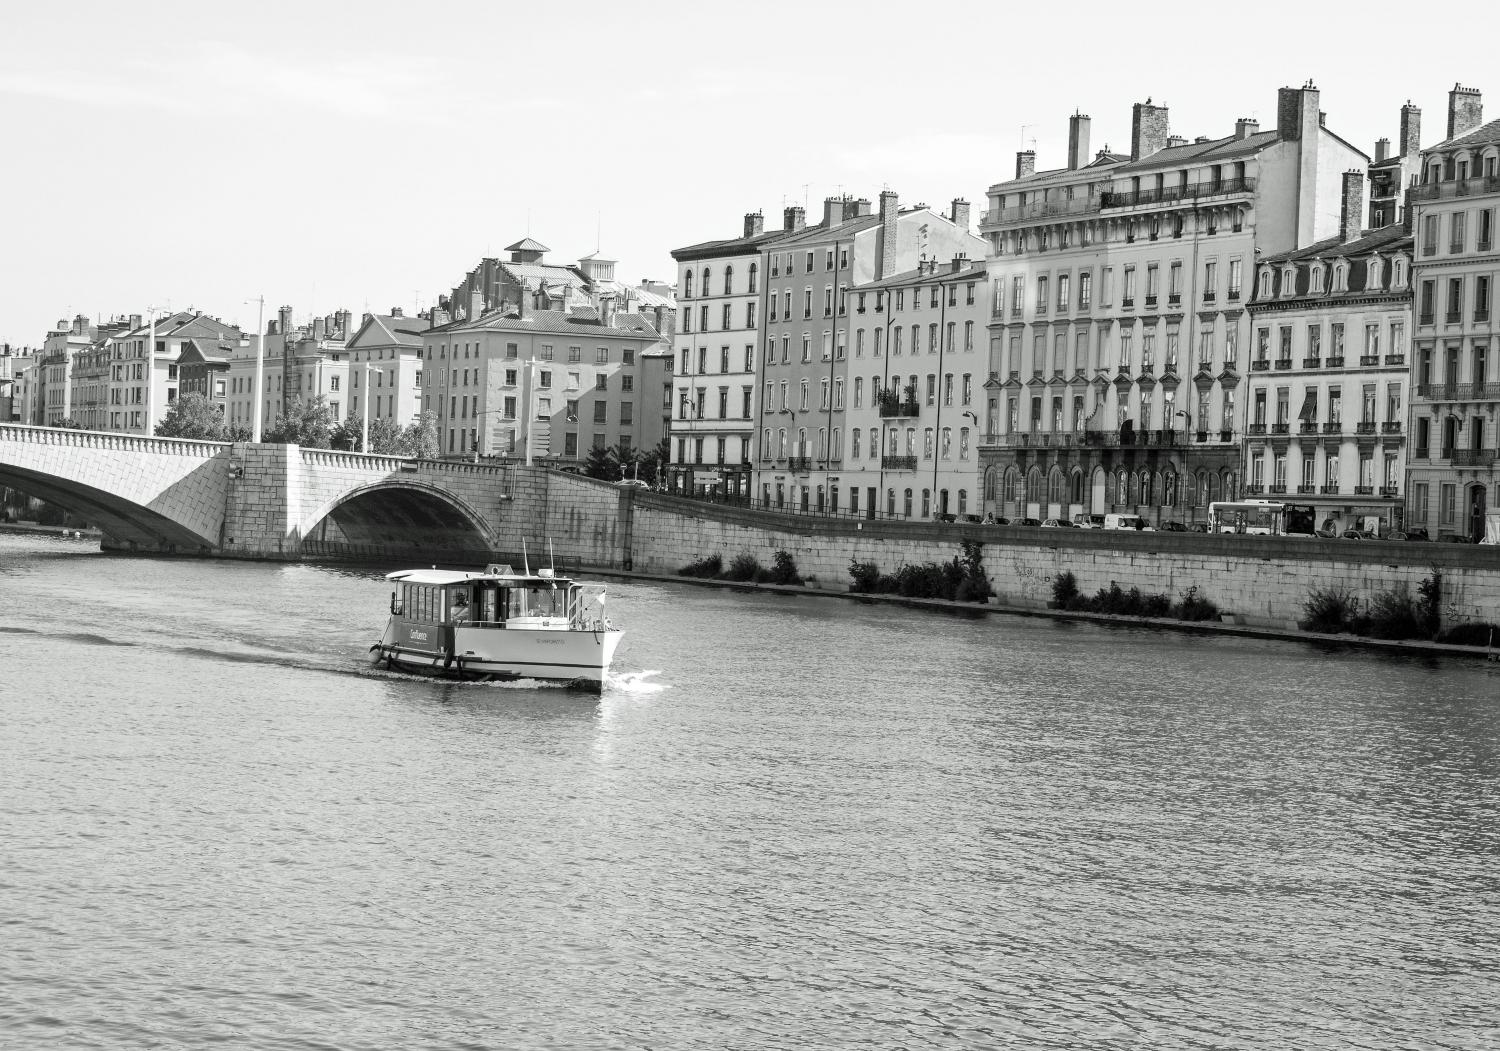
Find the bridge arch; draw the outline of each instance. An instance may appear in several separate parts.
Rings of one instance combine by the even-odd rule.
[[[392,478],[358,486],[327,500],[302,519],[303,546],[323,544],[388,550],[440,550],[474,552],[494,550],[495,544],[485,516],[463,498],[444,488],[416,479]]]

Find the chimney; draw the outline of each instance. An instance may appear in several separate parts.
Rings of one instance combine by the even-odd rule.
[[[1186,137],[1175,135],[1170,135],[1167,139],[1166,144],[1167,148],[1179,147],[1188,144]]]
[[[1340,239],[1346,243],[1357,239],[1361,236],[1365,197],[1365,173],[1359,169],[1352,169],[1345,172],[1342,177],[1340,228]]]
[[[952,201],[950,216],[955,226],[964,233],[970,232],[970,225],[971,205],[966,199],[957,198]]]
[[[805,229],[805,209],[799,206],[792,206],[784,209],[784,232],[792,233]]]
[[[1212,141],[1208,136],[1198,136],[1193,140],[1195,144],[1202,144]]]
[[[744,217],[744,231],[743,236],[747,238],[759,236],[764,232],[764,218],[762,212],[758,211],[753,213],[746,213]]]
[[[1257,120],[1252,118],[1241,118],[1236,121],[1234,136],[1236,140],[1242,140],[1259,133],[1259,124]]]
[[[404,317],[403,308],[398,306],[395,306],[390,309],[390,316],[392,317],[399,318]]]
[[[267,330],[265,334],[268,336],[280,334],[279,320],[275,319],[271,319],[267,321]]]
[[[822,224],[825,229],[832,229],[840,224],[844,217],[844,199],[839,197],[825,198]]]
[[[1400,122],[1399,146],[1402,158],[1414,158],[1420,153],[1421,109],[1408,101],[1401,109]]]
[[[1019,179],[1034,175],[1036,157],[1034,149],[1017,152],[1016,159],[1015,179]]]
[[[278,316],[280,331],[284,335],[290,333],[292,328],[292,308],[288,305],[283,305],[278,311]]]
[[[1390,156],[1390,142],[1389,138],[1383,137],[1376,141],[1374,159],[1375,163],[1380,163],[1386,161]]]
[[[81,335],[86,333],[88,328],[88,320],[87,316],[81,314],[74,317],[74,333]]]
[[[860,198],[854,202],[854,212],[852,217],[868,217],[872,212],[871,201],[867,198]]]
[[[954,256],[950,263],[950,268],[951,272],[956,273],[962,270],[967,263],[967,258],[965,254],[961,253]]]
[[[327,330],[327,319],[323,317],[315,317],[312,324],[312,337],[315,342],[321,342],[325,338]]]
[[[1310,79],[1302,88],[1283,87],[1278,90],[1278,119],[1277,130],[1279,138],[1284,141],[1299,141],[1305,132],[1314,130],[1318,125],[1320,93]]]
[[[600,296],[600,321],[603,326],[614,328],[616,323],[616,308],[614,294],[606,293]]]
[[[876,277],[880,280],[894,275],[897,253],[899,206],[899,197],[895,191],[886,190],[881,193],[879,200],[879,215],[881,226],[879,268]]]
[[[349,311],[345,309],[341,309],[335,313],[335,319],[336,331],[341,334],[344,339],[349,339],[354,334],[350,331],[349,324],[351,316]]]
[[[468,309],[467,320],[471,322],[478,320],[483,315],[483,293],[477,290],[470,292],[468,299]]]
[[[131,314],[129,317],[129,325],[132,330],[142,327],[142,315],[138,314]]]
[[[1145,103],[1134,103],[1132,114],[1132,141],[1131,160],[1140,160],[1150,156],[1165,147],[1169,134],[1169,115],[1167,106],[1154,106],[1149,97]]]
[[[1465,134],[1482,125],[1482,97],[1479,89],[1465,88],[1456,82],[1454,89],[1449,92],[1447,131],[1447,140]]]
[[[1082,168],[1088,163],[1091,122],[1090,116],[1076,112],[1069,119],[1068,150],[1068,168],[1074,170]]]

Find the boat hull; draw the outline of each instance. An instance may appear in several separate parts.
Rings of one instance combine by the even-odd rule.
[[[380,642],[371,648],[376,660],[391,669],[455,680],[484,681],[540,680],[600,693],[610,664],[624,632],[613,630],[590,631],[565,628],[502,628],[494,626],[463,626],[444,627],[415,623],[393,615]]]

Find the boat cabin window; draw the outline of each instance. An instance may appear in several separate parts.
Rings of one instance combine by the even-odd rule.
[[[402,591],[402,613],[406,618],[418,621],[433,623],[441,621],[443,617],[442,590],[434,585],[404,584]]]

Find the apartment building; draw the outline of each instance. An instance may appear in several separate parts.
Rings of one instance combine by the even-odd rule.
[[[240,346],[242,336],[238,327],[196,311],[181,311],[142,322],[139,315],[131,315],[129,323],[104,341],[108,370],[108,430],[149,435],[176,398],[179,387],[178,362],[185,347],[191,344],[229,349]]]
[[[1246,377],[1246,496],[1264,496],[1311,508],[1316,527],[1340,533],[1347,528],[1369,529],[1383,535],[1404,525],[1412,263],[1410,234],[1399,224],[1362,234],[1364,173],[1345,173],[1346,226],[1340,236],[1260,261],[1250,308],[1253,344]]]
[[[990,243],[990,361],[982,458],[984,509],[1008,517],[1065,517],[1081,512],[1129,511],[1154,521],[1202,519],[1209,501],[1237,496],[1241,482],[1241,389],[1249,322],[1245,308],[1257,256],[1288,252],[1338,234],[1343,171],[1365,168],[1370,158],[1325,127],[1318,90],[1310,84],[1278,92],[1278,128],[1263,132],[1254,120],[1238,119],[1230,136],[1189,140],[1171,133],[1167,108],[1147,102],[1133,105],[1130,154],[1089,151],[1091,119],[1080,113],[1070,119],[1067,167],[1038,173],[1031,151],[1018,154],[1015,178],[991,186],[981,230]]]
[[[858,513],[904,518],[973,515],[978,509],[978,442],[987,368],[988,287],[985,262],[958,255],[947,261],[919,260],[915,269],[851,288],[848,305],[852,337],[848,363],[847,400],[848,448],[839,473],[849,492],[847,506]]]
[[[21,402],[19,390],[21,375],[35,360],[34,349],[28,346],[15,346],[7,343],[0,347],[0,423],[8,423],[21,420],[19,410]]]
[[[641,315],[616,313],[613,295],[602,296],[602,311],[583,305],[568,311],[532,309],[524,303],[509,311],[484,311],[477,291],[465,311],[465,320],[445,321],[440,313],[423,337],[423,371],[422,408],[436,411],[441,454],[449,456],[508,456],[579,462],[591,448],[627,447],[640,449],[646,436],[658,433],[646,407],[655,397],[643,389],[641,355],[659,344],[659,335]]]
[[[764,286],[760,252],[783,235],[782,231],[765,232],[761,212],[746,214],[741,237],[705,242],[671,252],[677,265],[680,314],[672,340],[673,381],[665,396],[668,412],[677,407],[669,447],[668,483],[674,491],[716,495],[736,500],[749,496],[755,427],[754,408],[756,361]]]
[[[313,318],[305,324],[294,324],[292,305],[283,305],[258,340],[264,344],[261,360],[262,375],[258,386],[255,380],[257,350],[255,338],[236,344],[230,355],[226,376],[228,422],[233,427],[253,429],[256,392],[260,392],[263,431],[273,426],[278,416],[286,414],[296,403],[322,397],[330,410],[335,426],[348,414],[349,368],[348,340],[352,335],[352,315],[345,309]]]
[[[840,197],[825,199],[822,220],[809,228],[802,207],[786,208],[781,236],[762,248],[760,268],[765,280],[756,417],[759,436],[754,469],[754,498],[770,506],[834,512],[869,513],[870,478],[861,476],[856,486],[845,476],[850,336],[854,326],[849,313],[849,293],[856,287],[914,270],[932,260],[979,257],[985,243],[970,232],[968,203],[957,199],[946,217],[922,204],[902,210],[894,190],[881,193],[878,213],[872,213],[869,200]]]
[[[1449,94],[1446,138],[1421,154],[1420,182],[1408,191],[1408,206],[1413,216],[1416,304],[1408,517],[1412,525],[1425,527],[1432,534],[1482,538],[1486,510],[1495,505],[1500,476],[1500,390],[1493,291],[1500,278],[1500,264],[1495,233],[1500,204],[1500,121],[1483,123],[1481,93],[1457,84]]]
[[[424,336],[431,327],[430,315],[406,316],[401,308],[395,307],[387,315],[365,313],[358,329],[346,344],[350,382],[348,414],[351,419],[372,423],[381,419],[390,419],[401,428],[414,423],[421,412]]]

